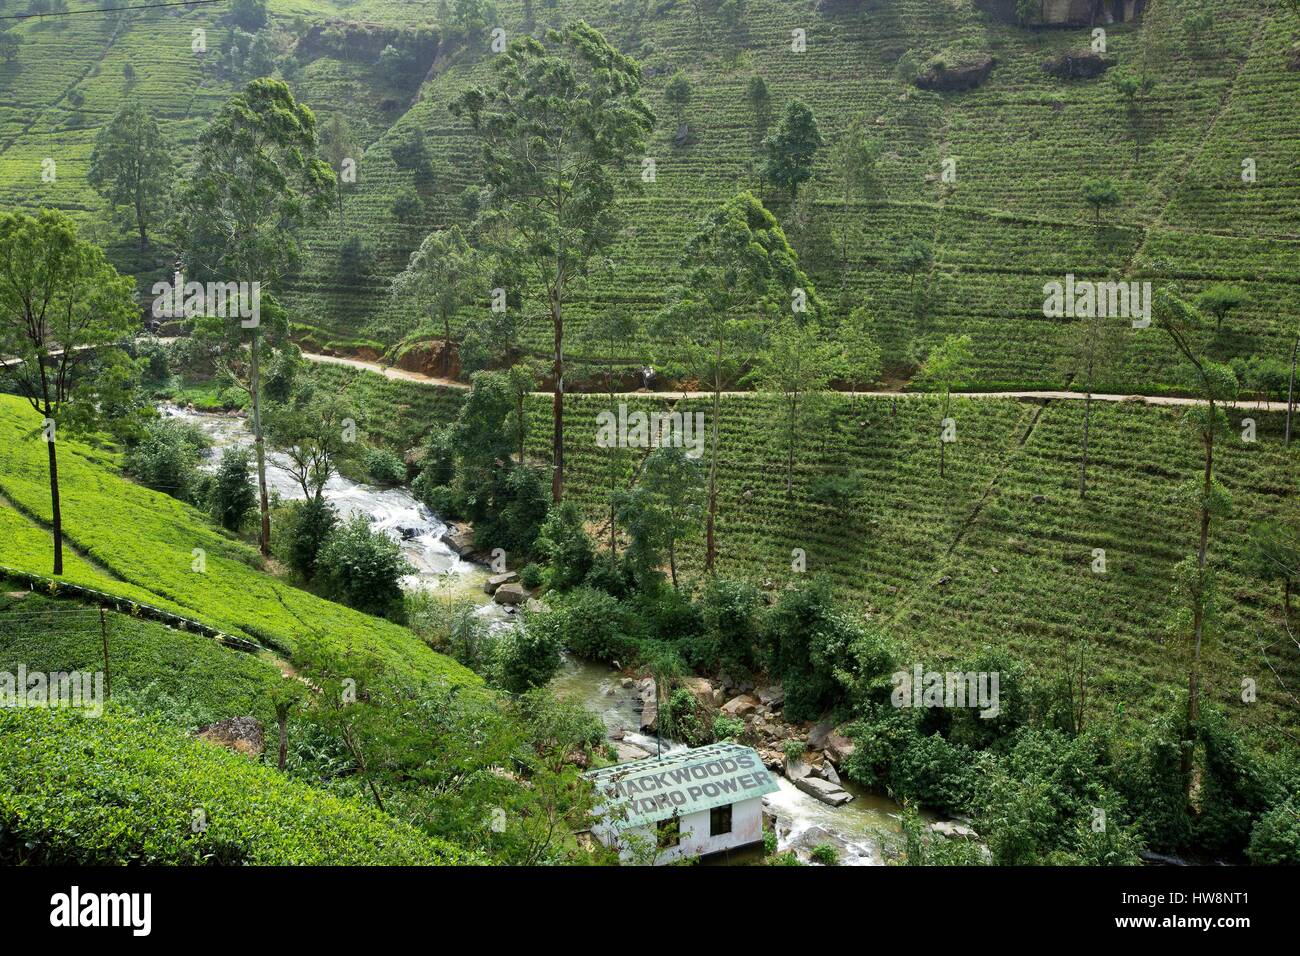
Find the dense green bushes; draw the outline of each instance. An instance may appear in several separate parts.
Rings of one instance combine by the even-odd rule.
[[[480,862],[478,858],[361,805],[285,778],[241,755],[190,738],[162,722],[112,708],[100,719],[88,719],[64,710],[0,709],[0,862],[54,865],[161,865],[248,864],[258,865],[455,864]]]
[[[364,515],[359,514],[334,529],[325,540],[315,562],[316,577],[325,595],[364,612],[400,620],[403,616],[403,596],[400,585],[401,578],[410,571],[397,542],[387,534],[372,529]]]

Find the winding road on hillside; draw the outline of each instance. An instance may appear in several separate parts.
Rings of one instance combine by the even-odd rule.
[[[469,385],[462,382],[398,368],[360,359],[314,353],[303,352],[301,357],[312,362],[344,366],[380,374],[390,379],[467,390]],[[1083,392],[1067,391],[1009,390],[958,393],[965,398],[1006,398],[1022,400],[1056,400],[1083,401],[1089,397]],[[1129,402],[1161,406],[1188,406],[1202,404],[1203,400],[1183,397],[1130,395],[1094,393],[1091,400],[1105,402]],[[641,397],[652,396],[674,400],[712,397],[712,391],[664,391],[642,390],[615,393],[617,397]],[[1283,412],[1287,410],[1287,402],[1267,402],[1239,401],[1236,406],[1260,411]],[[889,390],[856,393],[869,397],[915,398],[936,394],[928,392],[910,392]],[[752,396],[760,393],[752,391],[725,391],[724,396]],[[550,392],[537,392],[536,395],[550,395]]]

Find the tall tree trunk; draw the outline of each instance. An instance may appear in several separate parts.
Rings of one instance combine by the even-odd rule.
[[[48,466],[50,486],[53,543],[54,547],[53,575],[63,575],[63,556],[60,495],[56,452],[55,429],[51,427],[47,444],[48,452]],[[45,416],[48,422],[53,422],[49,405],[47,402]]]
[[[1192,666],[1189,672],[1187,722],[1181,762],[1185,785],[1190,796],[1191,776],[1195,742],[1197,734],[1196,728],[1199,721],[1199,671],[1204,629],[1205,574],[1208,550],[1208,538],[1211,516],[1208,504],[1212,486],[1213,462],[1213,432],[1208,430],[1203,439],[1205,450],[1205,462],[1203,484],[1203,497],[1200,513],[1200,528],[1197,557],[1198,565],[1198,597],[1194,609],[1194,645]],[[1215,405],[1212,399],[1209,403],[1207,429],[1213,429],[1215,420]]]
[[[552,450],[553,464],[552,494],[553,502],[558,503],[562,500],[564,483],[563,434],[563,327],[562,300],[562,273],[558,273],[556,285],[551,294],[551,301],[554,333],[553,386],[553,446]]]
[[[443,314],[444,334],[441,365],[443,378],[449,377],[450,333],[450,325],[449,316],[445,310]]]
[[[1091,382],[1085,400],[1085,411],[1079,483],[1079,495],[1081,500],[1086,498],[1087,487],[1086,483],[1088,460],[1090,425],[1090,408],[1092,399]]]
[[[260,330],[254,328],[252,338],[252,353],[250,369],[250,389],[253,412],[254,439],[259,491],[260,524],[259,549],[263,556],[270,556],[269,541],[270,535],[269,499],[266,472],[265,449],[260,410]]]
[[[669,555],[671,579],[675,592],[678,588],[677,565],[675,555],[675,538],[670,538],[669,543]]]
[[[706,572],[712,575],[714,571],[716,550],[716,539],[715,530],[717,506],[717,477],[721,388],[721,340],[719,340],[718,351],[715,362],[715,375],[713,405],[713,419],[711,427],[711,444],[708,493],[708,508],[706,522]]]
[[[1287,402],[1286,427],[1284,447],[1289,447],[1291,436],[1291,427],[1294,405],[1294,391],[1297,356],[1297,352],[1300,348],[1300,337],[1297,337],[1293,345],[1290,368]]]
[[[608,461],[609,475],[609,533],[611,557],[617,561],[615,492],[616,486],[616,468],[619,450],[616,443],[612,443],[608,449],[609,455]],[[615,412],[614,407],[614,400],[615,396],[612,375],[612,368],[607,366],[606,377],[611,412]]]

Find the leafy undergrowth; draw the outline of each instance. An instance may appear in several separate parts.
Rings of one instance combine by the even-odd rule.
[[[426,646],[407,629],[327,601],[263,573],[255,550],[216,531],[198,511],[174,498],[131,483],[108,468],[86,447],[66,439],[58,444],[65,536],[74,546],[114,577],[81,582],[137,599],[142,591],[154,596],[151,601],[231,634],[246,637],[291,657],[301,637],[318,639],[334,652],[359,654],[404,675],[425,678],[441,677],[457,683],[479,683],[472,673]],[[33,431],[34,418],[28,405],[12,397],[0,396],[0,492],[22,511],[48,526],[50,508],[45,445]],[[35,573],[50,573],[50,552],[39,549],[30,531],[16,545],[0,538],[0,563]],[[92,569],[77,563],[72,573],[86,577]]]
[[[289,779],[241,755],[192,738],[163,722],[110,707],[99,719],[83,717],[68,709],[0,708],[0,863],[95,865],[146,864],[171,865],[220,864],[277,865],[451,865],[483,862],[470,854],[427,836],[374,810]]]

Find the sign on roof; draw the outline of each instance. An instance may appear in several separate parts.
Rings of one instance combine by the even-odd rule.
[[[629,762],[586,773],[604,799],[597,813],[619,828],[638,826],[763,796],[778,789],[778,784],[753,749],[738,744],[722,743]]]

